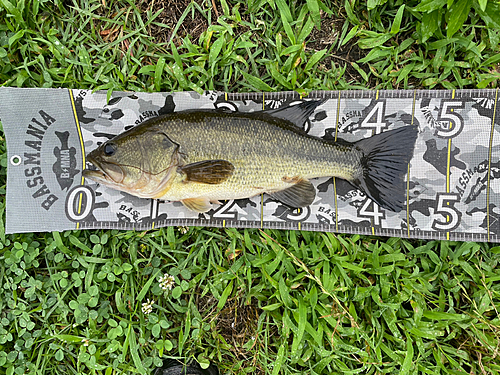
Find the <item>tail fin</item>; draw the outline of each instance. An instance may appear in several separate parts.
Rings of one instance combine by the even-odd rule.
[[[356,186],[360,188],[372,199],[382,207],[397,212],[401,211],[404,207],[406,190],[405,183],[405,176],[407,172],[408,164],[413,155],[414,146],[418,133],[418,127],[414,126],[406,126],[394,130],[385,132],[359,141],[354,144],[363,151],[364,155],[361,161],[363,168],[363,176],[353,182]]]

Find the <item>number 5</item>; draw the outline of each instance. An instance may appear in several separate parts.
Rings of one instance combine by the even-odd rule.
[[[461,217],[461,213],[454,207],[454,203],[460,200],[459,194],[455,193],[438,193],[437,196],[438,204],[437,202],[436,212],[442,214],[446,220],[443,222],[436,218],[434,220],[432,226],[433,229],[443,231],[451,231],[455,229],[459,226]]]
[[[461,116],[457,113],[453,113],[453,109],[455,108],[459,109],[463,108],[463,101],[443,101],[442,104],[438,119],[441,123],[446,122],[445,126],[442,127],[436,131],[436,135],[443,138],[451,138],[456,136],[462,131],[463,127],[463,120]]]

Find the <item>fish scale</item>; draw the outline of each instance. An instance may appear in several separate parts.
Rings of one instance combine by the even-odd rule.
[[[206,114],[202,117],[195,113],[173,115],[158,125],[175,143],[180,144],[180,152],[186,155],[186,164],[205,160],[224,159],[235,165],[235,172],[226,182],[216,185],[194,183],[190,184],[177,184],[161,198],[169,200],[176,200],[207,195],[214,199],[236,199],[256,195],[267,191],[283,189],[293,184],[282,181],[284,177],[291,177],[299,176],[307,179],[325,176],[335,176],[343,178],[351,178],[360,172],[358,167],[362,152],[354,147],[327,143],[322,140],[301,134],[290,126],[276,126],[275,119],[255,119],[249,114],[242,114],[237,118],[225,113]]]
[[[109,186],[142,197],[182,202],[189,209],[200,212],[206,212],[212,207],[210,203],[222,200],[248,198],[263,193],[269,193],[274,198],[291,207],[304,207],[313,203],[317,192],[308,179],[330,176],[338,177],[348,180],[385,208],[397,211],[402,209],[404,200],[404,178],[418,132],[415,127],[404,127],[380,134],[354,143],[336,142],[311,136],[305,133],[301,126],[323,101],[307,101],[295,106],[290,106],[271,111],[243,113],[212,110],[191,110],[164,115],[145,122],[109,140],[88,155],[88,160],[96,166],[98,170],[86,170],[83,175]]]

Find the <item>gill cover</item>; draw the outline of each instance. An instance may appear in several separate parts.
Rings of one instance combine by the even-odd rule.
[[[163,132],[157,129],[145,129],[141,127],[136,127],[109,140],[88,155],[88,159],[98,170],[85,170],[84,176],[113,188],[128,192],[135,195],[146,197],[150,197],[157,193],[159,189],[164,190],[167,186],[167,180],[170,173],[179,163],[177,150],[179,146],[175,143]]]

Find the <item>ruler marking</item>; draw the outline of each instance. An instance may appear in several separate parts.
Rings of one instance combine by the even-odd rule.
[[[499,236],[490,232],[490,227],[495,225],[495,219],[491,215],[490,201],[493,182],[491,177],[492,157],[492,150],[495,132],[496,110],[498,102],[498,89],[495,89],[495,101],[491,123],[489,146],[486,202],[487,218],[487,233],[439,232],[410,230],[410,180],[412,169],[408,162],[406,188],[407,192],[406,207],[407,231],[402,228],[398,230],[392,228],[386,229],[377,227],[372,220],[371,227],[364,228],[350,227],[341,227],[342,233],[356,233],[372,235],[392,235],[411,238],[459,240],[471,240],[480,239],[490,241],[498,240]],[[226,225],[234,225],[242,227],[278,228],[321,231],[330,231],[334,229],[339,233],[338,206],[336,183],[336,177],[333,178],[335,214],[335,226],[316,223],[311,223],[299,221],[295,222],[264,222],[264,201],[263,194],[261,194],[261,211],[260,220],[246,221],[239,221],[225,220],[214,222],[207,220],[190,219],[186,222],[190,225],[198,225],[205,223],[205,225],[226,227]],[[133,225],[110,221],[98,223],[76,223],[77,228],[97,228],[102,226],[112,228],[129,228],[133,230],[138,230],[159,227],[182,221],[175,220],[157,220],[147,224]],[[327,96],[331,99],[337,98],[337,107],[335,131],[335,141],[338,137],[341,103],[341,97],[354,97],[373,98],[373,94],[354,92],[338,92],[336,96],[334,91],[328,94],[319,92],[317,96]],[[413,90],[414,93],[404,91],[400,92],[394,91],[380,93],[376,90],[375,95],[376,101],[380,98],[409,98],[413,95],[411,125],[415,125],[416,98],[420,90]],[[84,167],[86,158],[81,127],[79,123],[76,109],[74,93],[69,89],[70,97],[81,146]],[[451,193],[451,168],[452,138],[447,140],[447,153],[446,192]],[[484,94],[483,90],[452,90],[451,99],[457,99],[476,92]],[[435,97],[445,100],[451,96],[449,92],[424,92],[421,97]],[[297,97],[299,93],[268,93],[267,99],[286,97]],[[240,101],[243,96],[236,97],[224,92],[224,97],[226,101],[230,98]],[[84,204],[82,195],[80,193],[78,211],[80,213]],[[265,109],[266,95],[262,92],[262,108]],[[248,96],[257,99],[261,96],[256,93]],[[493,96],[493,90],[489,90],[489,97]],[[81,184],[83,185],[85,181],[82,175]],[[450,121],[448,127],[453,126]],[[446,215],[448,222],[450,217]]]
[[[260,224],[260,228],[263,228],[264,218],[264,202],[263,193],[261,193],[261,211]],[[262,109],[265,110],[265,94],[266,93],[262,92]]]
[[[410,211],[409,207],[410,193],[410,162],[408,162],[407,181],[407,208],[406,212],[407,220],[407,235],[409,239],[410,237],[410,224],[409,215]],[[414,119],[416,100],[416,92],[414,89],[413,96],[412,109],[411,126],[415,125],[414,124]]]
[[[371,229],[372,235],[375,235],[375,227],[374,229],[375,222],[375,218],[371,219],[370,218]],[[379,90],[376,90],[376,100],[380,99],[379,98]],[[377,204],[373,199],[372,201],[373,203],[373,208],[375,212],[375,205],[377,205]],[[376,131],[374,128],[372,131],[372,135],[373,137],[376,133]],[[367,199],[372,199],[368,197],[367,195]]]
[[[489,150],[487,184],[487,195],[486,199],[487,219],[487,236],[489,242],[490,240],[490,210],[489,206],[490,198],[490,186],[491,166],[492,148],[493,144],[494,130],[496,113],[496,109],[498,100],[498,87],[495,92],[495,101],[492,119],[491,131],[490,133]]]
[[[72,89],[68,89],[69,94],[76,126],[80,143],[82,155],[82,169],[85,169],[86,161],[85,155],[86,156],[84,144],[80,126],[77,113],[73,94]],[[79,196],[78,210],[78,214],[82,213],[81,212],[82,201],[83,197],[83,193],[80,193]],[[82,187],[85,183],[85,179],[82,172],[81,183]],[[80,222],[76,222],[76,229],[80,229]]]
[[[260,222],[260,226],[261,230],[263,228],[264,216],[264,202],[263,193],[261,193],[261,209]]]
[[[334,197],[335,217],[335,223],[337,233],[338,231],[338,224],[339,220],[338,215],[338,209],[337,194],[336,183],[336,179],[337,178],[333,177],[334,191]],[[336,121],[335,130],[335,141],[337,141],[338,130],[339,122],[340,109],[341,97],[341,91],[339,90],[338,92]]]
[[[451,138],[448,139],[447,166],[446,187],[446,192],[449,193],[450,191],[450,184],[451,164],[451,147],[452,145]],[[450,238],[450,233],[448,230],[446,233],[446,239],[449,240]],[[455,90],[453,90],[452,93],[452,99],[455,99]],[[451,130],[452,123],[450,121],[448,125]],[[451,216],[447,215],[447,216],[447,221],[449,221]],[[450,110],[453,111],[453,108]],[[449,205],[449,201],[447,204]]]
[[[158,207],[159,205],[157,200],[151,199],[150,211],[150,215],[152,220],[152,228],[150,229],[154,229],[155,224],[154,220],[158,215]]]

